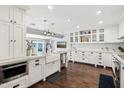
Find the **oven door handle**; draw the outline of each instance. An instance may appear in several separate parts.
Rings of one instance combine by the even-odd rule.
[[[2,71],[9,69],[16,67],[27,65],[26,63],[22,64],[21,64],[8,67],[2,69]]]

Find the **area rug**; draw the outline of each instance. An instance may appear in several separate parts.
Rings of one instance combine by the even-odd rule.
[[[113,82],[113,77],[108,75],[100,74],[99,83],[99,88],[115,88],[114,81]]]

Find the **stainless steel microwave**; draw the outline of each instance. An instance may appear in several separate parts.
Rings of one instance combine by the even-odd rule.
[[[21,63],[16,63],[2,66],[0,66],[0,84],[3,83],[13,80],[26,75],[28,74],[27,63],[28,62],[19,62]]]

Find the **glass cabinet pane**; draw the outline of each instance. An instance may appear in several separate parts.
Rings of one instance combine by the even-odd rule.
[[[104,41],[104,34],[99,34],[99,41],[102,42]]]
[[[95,30],[96,29],[92,30],[92,34],[96,34],[98,32]]]
[[[94,35],[92,35],[92,42],[96,42],[97,41],[97,37],[96,34]]]
[[[78,32],[75,32],[75,36],[79,35],[78,34]]]
[[[70,37],[70,42],[73,42],[73,37]]]
[[[104,33],[104,29],[99,29],[99,33]]]
[[[73,37],[73,33],[70,33],[70,36]]]
[[[75,42],[78,42],[78,37],[75,37]]]

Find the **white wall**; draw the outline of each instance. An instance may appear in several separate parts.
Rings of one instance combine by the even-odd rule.
[[[104,28],[105,33],[104,31],[105,37],[105,42],[118,42],[119,40],[118,41],[119,35],[119,26],[117,25],[112,25],[114,26],[111,26]]]

